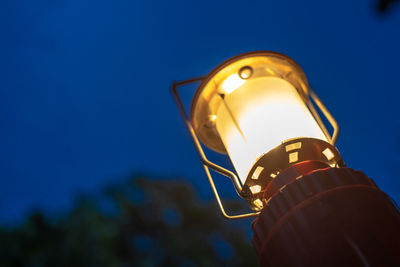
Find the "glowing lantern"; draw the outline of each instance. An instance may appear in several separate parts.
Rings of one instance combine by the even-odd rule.
[[[309,86],[304,72],[292,59],[282,54],[265,51],[258,51],[244,54],[231,58],[214,69],[209,75],[173,84],[172,91],[197,149],[222,212],[228,218],[241,218],[257,215],[257,212],[232,216],[226,214],[208,168],[231,178],[239,195],[245,199],[253,210],[258,211],[263,207],[263,195],[268,184],[281,172],[294,164],[306,161],[319,161],[331,167],[337,167],[345,165],[335,147],[339,126]],[[187,115],[178,92],[177,87],[195,82],[201,82],[193,98],[191,105],[191,120]],[[228,154],[236,172],[231,171],[209,161],[203,151],[200,142],[214,151]],[[333,135],[330,136],[312,102],[314,102],[333,127]]]

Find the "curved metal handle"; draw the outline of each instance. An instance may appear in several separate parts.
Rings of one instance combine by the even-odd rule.
[[[333,128],[333,133],[331,137],[320,117],[315,109],[313,104],[309,101],[306,103],[314,116],[317,122],[323,131],[325,135],[330,143],[331,144],[335,146],[337,141],[340,130],[340,129],[339,125],[335,119],[316,94],[312,89],[313,88],[309,88],[310,94],[311,99],[315,102],[318,107],[329,122]]]
[[[186,127],[189,133],[199,156],[213,192],[219,206],[221,212],[225,218],[230,219],[238,219],[252,217],[256,216],[261,212],[257,212],[235,215],[231,215],[227,214],[225,210],[214,182],[210,172],[209,168],[221,174],[230,178],[234,185],[235,189],[239,196],[241,196],[242,185],[236,174],[231,171],[224,168],[208,160],[205,154],[194,130],[188,116],[186,112],[178,91],[178,87],[189,84],[198,82],[206,78],[202,76],[195,78],[178,82],[174,82],[171,87],[171,91],[177,106],[177,107],[180,112],[183,119]]]

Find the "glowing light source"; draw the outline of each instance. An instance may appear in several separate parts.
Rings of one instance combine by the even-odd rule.
[[[264,168],[260,166],[258,166],[253,174],[252,179],[256,180],[260,179],[259,178],[260,173],[264,170]]]
[[[256,194],[260,192],[261,190],[261,186],[257,185],[252,186],[250,187],[250,191],[254,194]]]
[[[290,83],[283,79],[276,77],[262,76],[253,79],[245,80],[238,86],[229,94],[224,97],[222,103],[217,110],[216,128],[225,147],[243,183],[244,182],[250,169],[259,157],[278,145],[283,141],[293,138],[300,137],[311,137],[326,140],[324,135],[300,96],[296,90]],[[297,161],[293,153],[291,162]]]
[[[322,153],[325,155],[328,160],[330,160],[334,158],[334,155],[332,151],[328,148],[326,148]]]
[[[229,60],[214,70],[199,87],[192,103],[192,119],[195,130],[201,141],[211,149],[228,154],[242,183],[246,181],[255,162],[265,154],[287,140],[297,138],[314,138],[329,142],[326,130],[321,127],[311,112],[307,103],[309,95],[307,80],[301,68],[291,59],[281,54],[265,52],[259,53],[255,52]],[[289,145],[284,149],[290,154],[289,163],[298,162],[299,156],[296,151],[301,149],[303,143],[297,142]],[[249,179],[257,180],[258,172]]]
[[[226,78],[226,79],[222,84],[222,89],[224,89],[220,92],[223,93],[230,94],[245,83],[245,82],[246,81],[239,77],[239,75],[235,73]]]

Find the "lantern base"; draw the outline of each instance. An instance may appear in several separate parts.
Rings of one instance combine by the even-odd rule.
[[[258,218],[253,222],[252,227],[254,232],[253,244],[259,257],[260,266],[400,266],[400,213],[389,197],[375,185],[373,181],[361,172],[346,168],[328,168],[315,171],[294,180],[274,191]]]
[[[286,141],[262,156],[258,160],[251,169],[243,187],[241,195],[247,201],[251,208],[257,210],[261,210],[264,204],[261,200],[265,199],[264,196],[267,186],[286,170],[295,165],[310,161],[316,162],[320,162],[323,166],[316,165],[312,168],[317,169],[329,167],[343,167],[345,165],[337,149],[332,145],[322,140],[313,138],[295,138]]]

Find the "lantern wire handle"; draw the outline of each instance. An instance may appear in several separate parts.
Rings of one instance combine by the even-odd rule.
[[[307,104],[314,116],[317,122],[323,131],[325,135],[328,139],[329,143],[335,146],[337,141],[340,130],[340,129],[339,125],[335,119],[316,94],[312,89],[313,88],[309,88],[310,96],[329,122],[333,128],[333,133],[331,137],[330,135],[321,119],[318,114],[310,100]]]
[[[173,82],[171,87],[171,91],[177,106],[185,123],[186,127],[189,132],[197,152],[199,156],[216,199],[219,206],[221,212],[225,218],[230,219],[239,219],[257,216],[261,212],[257,212],[235,215],[231,215],[227,214],[225,210],[217,189],[211,174],[209,168],[221,174],[230,178],[234,185],[235,189],[239,196],[241,195],[242,186],[237,176],[233,172],[226,169],[216,164],[211,162],[207,159],[186,112],[178,91],[178,87],[189,84],[198,82],[204,79],[206,77],[204,76],[178,82]]]

